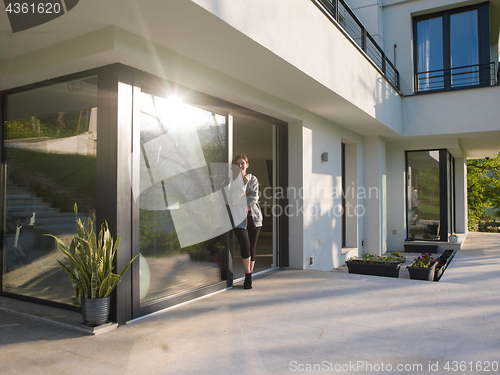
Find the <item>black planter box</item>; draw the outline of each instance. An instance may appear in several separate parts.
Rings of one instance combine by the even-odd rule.
[[[457,250],[453,250],[450,249],[446,250],[445,250],[441,256],[439,257],[447,259],[448,264],[454,256],[456,254]]]
[[[438,268],[436,265],[433,281],[439,281],[445,269],[444,265]]]
[[[370,263],[359,261],[346,261],[349,273],[357,274],[378,276],[398,278],[399,276],[399,271],[402,263],[389,264],[375,263]]]
[[[438,245],[434,245],[428,244],[430,245],[422,244],[404,244],[404,250],[405,252],[414,253],[437,253],[438,247]]]
[[[457,251],[458,250],[445,250],[441,256],[439,257],[438,262],[442,264],[442,266],[440,269],[436,269],[434,277],[434,281],[439,281],[443,274],[446,269],[453,258]]]
[[[414,261],[411,265],[407,266],[410,275],[410,279],[422,280],[429,281],[433,281],[435,276],[435,270],[437,263],[438,262],[434,262],[434,264],[430,267],[413,267]]]

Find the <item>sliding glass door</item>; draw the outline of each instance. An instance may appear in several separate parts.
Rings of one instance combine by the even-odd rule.
[[[134,167],[134,197],[138,211],[138,228],[140,260],[140,306],[146,306],[159,300],[191,291],[221,282],[227,278],[227,249],[225,235],[231,227],[229,222],[222,189],[227,179],[227,167],[228,157],[227,138],[228,114],[215,108],[201,105],[175,94],[162,93],[143,86],[134,98],[135,127],[139,129],[131,162]],[[219,220],[225,216],[226,220]]]
[[[278,144],[286,142],[285,124],[275,119],[154,77],[137,73],[133,91],[133,146],[129,161],[133,195],[132,214],[132,256],[139,254],[139,265],[132,269],[133,316],[137,317],[218,290],[233,286],[233,281],[244,275],[238,243],[233,237],[233,214],[229,187],[240,171],[232,162],[235,154],[246,154],[250,162],[248,173],[254,174],[260,182],[260,203],[264,218],[262,230],[258,240],[255,273],[286,264],[286,252],[278,253],[280,238],[287,238],[286,217],[278,217],[276,207],[286,204],[280,193],[277,198],[276,189],[286,183],[287,174],[280,174],[280,165],[287,166],[279,152],[286,156],[286,145],[279,149]]]

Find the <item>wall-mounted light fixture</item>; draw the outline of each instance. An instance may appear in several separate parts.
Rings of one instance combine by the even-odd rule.
[[[328,153],[326,152],[321,154],[321,158],[322,162],[328,162]]]

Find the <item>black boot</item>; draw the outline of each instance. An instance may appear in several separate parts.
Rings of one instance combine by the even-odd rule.
[[[252,289],[252,274],[250,273],[245,273],[245,278],[243,286],[244,286],[244,289]]]

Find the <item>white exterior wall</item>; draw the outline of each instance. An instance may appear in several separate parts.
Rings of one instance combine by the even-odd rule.
[[[387,219],[386,186],[386,144],[384,139],[375,136],[373,137],[364,137],[363,142],[364,151],[363,156],[364,180],[364,194],[363,205],[366,210],[364,216],[364,245],[363,250],[371,254],[381,255],[387,251],[387,237],[386,233]]]
[[[382,49],[384,49],[383,20],[382,0],[346,0],[346,2],[370,34]],[[392,60],[392,56],[389,54],[390,59]]]
[[[405,179],[406,175],[405,171],[406,167],[405,155],[405,151],[404,147],[398,143],[387,143],[387,196],[390,197],[387,204],[387,251],[402,251],[405,238],[406,238],[406,230]]]
[[[399,114],[401,113],[401,98],[356,47],[310,1],[296,0],[279,1],[255,0],[248,2],[239,2],[236,7],[234,0],[192,0],[286,61],[346,101],[338,104],[345,107],[339,111],[347,114],[347,106],[352,104],[393,131],[400,133],[401,125]],[[315,106],[323,105],[318,97]],[[332,101],[328,106],[338,105]]]
[[[356,254],[361,245],[362,239],[360,227],[363,221],[359,218],[364,216],[364,206],[361,206],[363,198],[358,198],[358,191],[363,188],[363,178],[362,180],[363,166],[362,150],[361,146],[343,138],[342,141],[345,145],[345,189],[346,221],[346,242],[342,252],[344,254],[354,251]],[[362,212],[359,212],[360,208]]]
[[[462,90],[406,97],[403,102],[404,106],[403,113],[404,125],[403,136],[419,136],[486,132],[499,130],[498,112],[494,110],[484,110],[488,108],[494,108],[500,101],[500,89],[497,85],[492,87],[478,88],[471,90]],[[491,157],[496,157],[498,146],[495,154]]]
[[[347,142],[352,147],[350,151],[355,154],[356,165],[351,170],[355,170],[355,175],[349,177],[354,180],[356,185],[363,186],[363,169],[362,160],[363,146],[362,137],[325,121],[311,118],[310,122],[305,120],[302,133],[303,139],[303,211],[303,242],[302,265],[297,264],[299,254],[290,254],[295,260],[289,266],[297,268],[324,270],[330,270],[343,264],[346,258],[357,254],[362,240],[359,236],[363,229],[364,217],[355,215],[353,206],[351,210],[353,214],[349,219],[351,224],[350,229],[355,228],[355,232],[348,232],[348,248],[342,249],[342,240],[341,153],[341,142]],[[325,152],[329,153],[329,162],[322,162],[320,155]],[[292,175],[297,171],[290,165],[290,188],[297,187],[292,185]],[[290,137],[290,154],[297,152],[291,146],[295,141]],[[310,266],[310,257],[313,257],[314,264]]]
[[[288,123],[288,132],[289,140],[288,144],[289,150],[288,158],[289,168],[289,186],[294,187],[299,187],[303,186],[304,180],[304,143],[303,124],[300,120]],[[304,217],[301,215],[291,215],[289,218],[289,267],[297,269],[303,269],[305,262],[305,255],[308,251],[304,246]],[[304,206],[302,193],[294,195],[288,194],[288,204],[292,207],[299,208]]]

